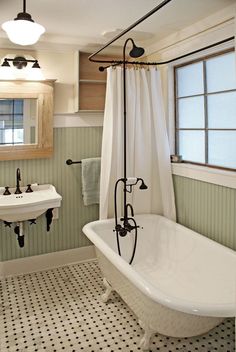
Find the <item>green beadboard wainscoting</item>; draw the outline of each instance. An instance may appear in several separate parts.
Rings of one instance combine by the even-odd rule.
[[[236,189],[229,188],[183,177],[181,176],[174,176],[174,184],[176,201],[177,217],[179,223],[200,233],[226,246],[236,250]]]
[[[49,159],[42,159],[11,161],[4,161],[0,162],[0,186],[15,186],[16,170],[18,166],[21,170],[21,185],[25,185],[29,183],[49,183],[53,184],[62,196],[62,205],[59,211],[59,219],[53,221],[50,232],[46,232],[46,222],[44,214],[38,218],[36,225],[31,225],[25,221],[24,225],[25,239],[25,244],[24,248],[19,248],[13,228],[6,228],[1,220],[0,223],[0,261],[4,261],[19,258],[85,246],[91,244],[83,234],[81,230],[84,224],[98,218],[98,205],[84,206],[81,193],[81,165],[77,164],[69,166],[65,164],[66,159],[79,160],[86,158],[100,156],[101,151],[102,127],[88,127],[82,128],[78,127],[76,128],[54,128],[54,156]]]

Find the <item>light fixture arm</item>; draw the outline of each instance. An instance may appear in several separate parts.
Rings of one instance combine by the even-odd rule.
[[[10,58],[4,58],[4,61],[1,66],[10,67],[9,62],[12,62],[13,66],[17,68],[18,69],[22,69],[27,66],[28,63],[33,63],[32,68],[40,68],[38,61],[38,60],[31,59],[27,59],[23,57],[19,56],[16,56],[14,59]]]
[[[29,13],[26,12],[26,0],[23,0],[23,11],[17,14],[17,17],[13,20],[17,21],[18,20],[23,20],[27,21],[34,22],[34,21]]]

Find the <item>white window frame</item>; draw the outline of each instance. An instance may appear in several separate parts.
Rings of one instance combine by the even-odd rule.
[[[226,170],[222,170],[221,168],[199,165],[188,163],[172,163],[172,174],[190,178],[210,183],[224,186],[236,189],[236,171]],[[223,51],[234,47],[234,40],[224,44],[202,52],[198,53],[187,58],[181,59],[172,63],[168,65],[167,71],[168,89],[168,120],[167,122],[169,139],[170,149],[171,154],[175,154],[175,103],[174,72],[174,67],[182,64],[186,64],[191,61],[197,59],[201,60],[205,56],[219,53]]]

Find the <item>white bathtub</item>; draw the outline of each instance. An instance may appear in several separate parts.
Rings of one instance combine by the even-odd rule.
[[[200,335],[208,331],[220,323],[224,317],[236,317],[236,252],[225,247],[199,234],[169,220],[161,216],[149,214],[135,216],[137,223],[141,227],[138,231],[138,237],[136,254],[132,265],[127,264],[132,251],[134,236],[130,234],[121,239],[122,258],[117,254],[116,237],[114,230],[114,219],[105,220],[92,222],[84,226],[83,231],[86,235],[95,245],[99,263],[105,279],[104,283],[107,289],[103,297],[106,302],[112,289],[118,293],[138,317],[141,326],[145,332],[140,344],[143,349],[148,349],[150,337],[155,331],[168,336],[185,337]]]

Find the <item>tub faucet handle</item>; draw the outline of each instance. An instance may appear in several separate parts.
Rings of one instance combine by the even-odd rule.
[[[127,222],[124,226],[125,229],[129,232],[130,232],[135,229],[139,228],[139,226],[137,225],[131,225],[127,220]]]
[[[115,227],[115,231],[118,233],[120,233],[118,234],[122,237],[125,237],[127,234],[127,230],[119,224],[118,223]]]

